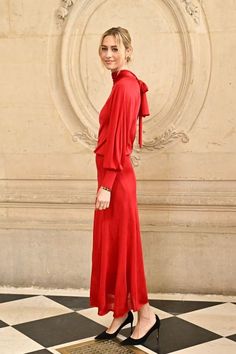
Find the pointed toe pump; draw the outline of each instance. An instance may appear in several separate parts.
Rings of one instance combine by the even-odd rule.
[[[156,338],[160,338],[159,337],[160,319],[159,318],[156,314],[155,317],[156,317],[156,321],[155,323],[143,337],[136,339],[132,338],[131,336],[127,338],[119,344],[124,345],[138,345],[144,343],[152,332],[155,330],[157,330],[157,333],[158,337]]]
[[[131,311],[129,311],[126,319],[119,327],[116,331],[112,333],[108,333],[105,331],[101,333],[94,338],[97,340],[108,340],[116,337],[119,332],[123,327],[129,323],[131,324],[131,332],[132,334],[133,322],[133,315]]]

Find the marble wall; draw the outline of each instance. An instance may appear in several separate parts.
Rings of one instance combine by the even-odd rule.
[[[51,288],[89,288],[94,199],[96,188],[96,174],[93,149],[96,143],[98,126],[98,113],[111,88],[111,78],[99,61],[97,50],[100,34],[110,27],[119,25],[129,29],[133,39],[134,55],[130,68],[148,84],[151,116],[144,121],[144,145],[141,152],[135,143],[133,158],[138,184],[138,196],[144,255],[149,292],[167,292],[235,294],[236,164],[236,107],[235,103],[236,61],[236,4],[234,0],[122,0],[118,2],[114,0],[64,0],[2,0],[0,4],[0,50],[1,54],[0,77],[0,268],[0,286],[33,286]]]

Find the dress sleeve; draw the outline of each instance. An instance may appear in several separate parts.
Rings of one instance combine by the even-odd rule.
[[[113,89],[110,106],[110,114],[106,141],[105,145],[105,149],[103,166],[105,170],[104,176],[102,181],[102,185],[111,189],[115,180],[118,171],[122,171],[126,151],[128,136],[128,129],[131,112],[132,102],[132,93],[128,87],[123,83],[119,83],[114,86]]]

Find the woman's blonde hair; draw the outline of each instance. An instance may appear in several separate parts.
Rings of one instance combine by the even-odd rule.
[[[117,40],[119,45],[122,42],[126,50],[127,49],[132,49],[131,40],[130,34],[129,33],[127,29],[120,27],[113,27],[104,32],[101,38],[99,48],[99,55],[101,51],[101,46],[105,37],[108,36],[114,36]],[[131,59],[130,56],[129,56],[126,59],[128,63]]]

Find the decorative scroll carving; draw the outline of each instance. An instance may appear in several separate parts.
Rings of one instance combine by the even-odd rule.
[[[87,127],[81,131],[76,133],[72,136],[72,140],[75,142],[79,142],[81,140],[85,141],[86,143],[87,144],[92,147],[95,147],[96,144],[98,139],[97,135],[90,130]]]
[[[140,155],[138,155],[134,149],[135,153],[134,151],[131,156],[131,161],[134,167],[140,166],[139,165],[140,159],[141,161]]]
[[[143,141],[143,145],[141,150],[139,147],[134,147],[132,157],[131,155],[132,164],[136,167],[138,166],[141,159],[140,154],[141,152],[159,150],[165,148],[166,146],[174,141],[179,139],[182,143],[187,143],[189,142],[189,138],[185,132],[183,131],[176,131],[176,128],[172,125],[171,127],[167,129],[164,133],[157,137],[155,137],[151,140],[147,141]]]
[[[62,4],[58,9],[56,12],[56,16],[59,21],[59,24],[63,24],[65,20],[68,15],[69,11],[69,8],[73,6],[74,2],[73,0],[62,0]]]
[[[181,3],[182,1],[185,5],[185,8],[187,12],[193,19],[196,24],[199,24],[200,22],[199,11],[197,6],[193,4],[194,3],[190,0],[181,0]]]
[[[162,149],[168,144],[172,142],[177,139],[180,139],[182,143],[186,143],[189,142],[189,138],[185,132],[181,131],[176,131],[174,126],[168,128],[163,134],[157,137],[156,137],[149,141],[144,141],[142,150],[150,151]]]
[[[132,163],[136,168],[139,164],[140,159],[141,161],[140,154],[141,151],[150,151],[159,150],[165,148],[169,144],[178,139],[183,143],[189,143],[189,138],[184,131],[176,131],[175,127],[171,125],[171,127],[164,132],[164,133],[159,136],[155,137],[151,140],[147,141],[144,141],[142,149],[136,147],[132,150],[134,151],[131,157]],[[73,142],[80,142],[82,139],[89,147],[95,148],[98,139],[97,135],[87,128],[73,135]]]
[[[176,131],[174,126],[171,126],[171,127],[161,135],[157,137],[154,137],[152,140],[144,142],[143,145],[142,150],[152,151],[156,149],[158,149],[158,150],[163,148],[168,144],[172,142],[177,139],[180,139],[182,143],[186,143],[189,142],[189,138],[185,132],[181,131]],[[85,141],[89,146],[94,147],[95,147],[98,139],[97,134],[94,133],[86,127],[85,129],[80,132],[75,133],[72,138],[73,142],[78,142],[81,140]],[[138,148],[133,149],[137,152],[138,152],[142,151]]]

